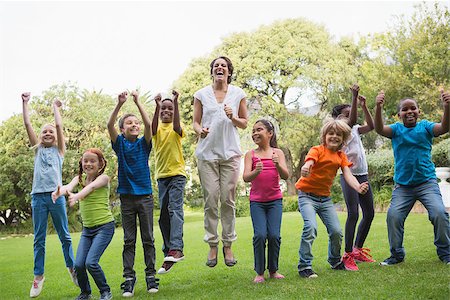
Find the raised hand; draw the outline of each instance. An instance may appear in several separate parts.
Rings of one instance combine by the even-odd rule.
[[[160,107],[162,98],[160,93],[158,93],[154,98],[154,100],[157,106]]]
[[[59,99],[55,99],[53,104],[57,107],[60,108],[58,107],[62,107],[62,103]]]
[[[179,93],[175,90],[173,90],[172,93],[173,97],[173,101],[177,101],[179,96]]]
[[[360,89],[359,85],[355,83],[356,84],[353,84],[350,88],[351,93],[352,91],[352,97],[355,98],[357,97]]]
[[[128,93],[129,92],[126,91],[122,92],[120,95],[119,93],[118,99],[119,103],[123,104],[127,100],[128,94]]]
[[[29,103],[28,102],[30,99],[30,94],[31,96],[30,92],[24,92],[26,93],[22,93],[21,97],[23,102],[25,103]]]
[[[134,90],[131,92],[132,98],[133,96],[133,100],[136,104],[138,101],[139,96],[139,92],[138,90]]]
[[[383,107],[385,99],[385,94],[383,90],[381,90],[376,97],[376,105],[379,107]]]
[[[445,109],[447,107],[450,105],[450,92],[445,92],[443,88],[441,86],[440,90],[440,94],[441,100]]]
[[[225,103],[224,108],[224,110],[226,114],[229,119],[232,119],[233,115],[233,113],[232,108],[228,106]]]
[[[366,106],[366,97],[362,95],[359,95],[358,98],[358,102],[361,108],[362,107]]]

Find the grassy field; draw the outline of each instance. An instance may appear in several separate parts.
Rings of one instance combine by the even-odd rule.
[[[298,251],[303,222],[298,212],[284,213],[282,224],[282,241],[279,267],[279,271],[287,277],[283,280],[269,280],[262,284],[255,284],[251,282],[255,274],[253,270],[252,226],[250,217],[238,218],[236,224],[238,239],[233,248],[238,264],[232,268],[226,267],[220,254],[218,266],[209,269],[205,264],[208,247],[202,240],[203,234],[203,213],[187,213],[184,230],[185,252],[186,259],[174,266],[170,273],[157,276],[161,279],[159,293],[151,295],[146,293],[141,242],[138,242],[135,267],[138,278],[135,294],[135,299],[296,299],[449,299],[450,268],[438,260],[433,243],[433,229],[426,214],[410,214],[405,226],[405,246],[407,253],[405,262],[399,265],[390,267],[381,267],[377,264],[359,264],[360,272],[332,271],[326,261],[327,249],[327,237],[325,228],[320,221],[318,237],[313,247],[314,258],[313,267],[320,277],[313,279],[301,279],[297,273]],[[33,258],[33,235],[22,237],[3,237],[0,241],[0,299],[27,299],[32,282]],[[74,299],[79,293],[79,289],[72,284],[65,268],[59,240],[53,233],[47,237],[46,269],[44,289],[38,299]],[[101,264],[111,287],[114,298],[122,298],[119,286],[122,281],[122,261],[121,257],[123,233],[122,229],[118,228],[111,244],[101,259]],[[366,245],[371,248],[374,257],[378,262],[389,256],[389,251],[385,220],[386,214],[376,214]],[[161,238],[159,228],[155,222],[155,235],[157,251],[157,270],[162,263]],[[94,299],[99,299],[98,291],[91,279]],[[75,250],[78,243],[80,234],[72,234]],[[343,227],[346,215],[342,213],[338,215]]]

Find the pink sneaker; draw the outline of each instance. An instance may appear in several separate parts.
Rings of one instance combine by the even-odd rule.
[[[352,255],[355,261],[358,262],[375,262],[375,261],[370,254],[370,249],[368,248],[358,248],[354,247],[353,250]]]
[[[342,261],[344,264],[346,270],[353,271],[358,271],[359,269],[357,265],[356,264],[351,252],[350,253],[346,252],[345,251],[344,257],[343,255]]]

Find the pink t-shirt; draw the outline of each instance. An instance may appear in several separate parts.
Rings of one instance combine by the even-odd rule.
[[[282,198],[282,195],[279,183],[280,178],[277,170],[271,158],[259,158],[254,155],[254,150],[252,150],[252,170],[254,170],[257,162],[260,161],[263,163],[263,169],[259,175],[251,182],[250,201],[259,202],[267,202],[280,199]]]

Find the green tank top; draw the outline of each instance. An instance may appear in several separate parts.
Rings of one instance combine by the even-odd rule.
[[[109,207],[109,200],[110,188],[108,183],[108,185],[95,190],[80,202],[80,210],[83,226],[88,228],[96,226],[105,224],[113,221],[113,217],[111,211]]]

